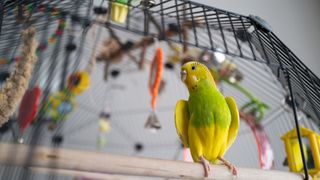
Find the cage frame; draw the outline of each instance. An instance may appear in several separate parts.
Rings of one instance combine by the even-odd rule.
[[[126,23],[120,25],[113,22],[108,18],[107,22],[97,22],[86,17],[70,11],[64,11],[63,16],[73,19],[74,23],[82,24],[91,23],[97,23],[108,28],[112,28],[131,32],[139,35],[152,37],[160,40],[176,42],[216,52],[221,52],[228,55],[259,62],[268,65],[283,87],[288,93],[293,112],[295,124],[299,141],[300,149],[303,161],[305,177],[308,179],[308,172],[302,148],[300,128],[298,119],[297,110],[301,110],[311,117],[316,124],[320,127],[320,79],[306,66],[299,59],[263,22],[259,21],[251,16],[246,16],[186,0],[174,0],[172,5],[165,6],[169,1],[165,0],[161,0],[150,8],[143,6],[136,7],[130,5],[131,0],[129,0],[127,5],[130,6],[129,11],[136,9],[140,9],[143,13],[142,17],[144,21],[142,30],[137,30],[131,26],[133,20],[131,16],[127,16]],[[191,27],[195,41],[193,44],[185,40],[180,34],[182,34],[182,23],[179,18],[183,18],[181,11],[181,6],[189,6]],[[204,47],[200,45],[197,36],[196,20],[195,13],[200,13],[204,16],[200,16],[204,22],[204,28],[208,29],[208,37],[210,47]],[[179,39],[175,40],[166,36],[165,31],[166,22],[164,18],[168,16],[173,13],[177,19],[177,23]],[[4,12],[8,9],[16,7],[21,8],[26,1],[21,1],[14,3],[8,3],[8,1],[0,1],[0,37],[6,35],[6,32],[2,31],[3,27],[3,23],[6,19]],[[252,52],[252,57],[246,57],[242,52],[239,43],[240,39],[236,35],[238,30],[245,31],[245,36]],[[224,46],[224,51],[215,48],[212,41],[211,27],[217,28],[221,32],[221,36]],[[224,35],[224,31],[229,31],[233,33],[238,48],[239,54],[235,54],[229,51],[228,44]],[[152,23],[160,29],[158,34],[150,33],[150,23]],[[260,60],[253,50],[253,46],[259,47],[258,51],[264,57]],[[2,44],[0,41],[0,50],[8,48],[9,44]],[[156,24],[153,15],[155,14],[160,17]],[[154,12],[152,8],[160,6],[160,11]],[[40,0],[35,2],[37,8],[41,2]],[[253,27],[253,31],[247,34],[248,29]],[[109,4],[107,12],[111,12],[111,7]],[[202,7],[202,13],[195,10]],[[84,1],[79,1],[78,6],[80,7]],[[64,82],[66,78],[66,73],[64,73]],[[114,0],[106,1],[112,3]],[[249,35],[254,39],[249,39]],[[72,41],[72,37],[70,37],[70,42]],[[166,10],[174,10],[169,12]],[[68,58],[66,56],[66,63]]]

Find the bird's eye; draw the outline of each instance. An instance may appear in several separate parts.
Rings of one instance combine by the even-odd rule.
[[[192,66],[192,69],[193,71],[196,70],[196,66]]]

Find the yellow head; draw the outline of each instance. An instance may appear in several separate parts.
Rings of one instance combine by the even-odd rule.
[[[181,69],[181,79],[186,85],[189,91],[191,91],[196,90],[198,86],[198,82],[201,80],[208,80],[214,87],[215,85],[215,83],[213,78],[210,72],[206,66],[198,62],[194,61],[191,61],[184,64]]]

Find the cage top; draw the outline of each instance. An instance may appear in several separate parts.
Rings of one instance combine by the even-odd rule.
[[[282,84],[284,88],[288,88],[287,79],[288,75],[290,78],[297,107],[303,111],[320,126],[320,79],[307,67],[294,54],[270,29],[265,23],[255,16],[245,16],[194,2],[185,0],[158,0],[156,3],[149,6],[144,3],[129,5],[127,18],[124,23],[116,23],[109,19],[103,22],[96,19],[93,9],[95,7],[102,7],[110,14],[112,5],[115,1],[98,0],[90,1],[81,0],[77,1],[68,0],[64,1],[55,0],[35,1],[23,0],[25,1],[11,1],[9,0],[0,2],[0,56],[6,56],[5,58],[11,59],[14,55],[19,45],[20,37],[19,33],[27,25],[23,23],[27,20],[36,26],[38,32],[43,32],[58,20],[62,18],[68,20],[72,23],[80,25],[80,28],[85,29],[95,23],[97,23],[108,28],[118,29],[135,33],[144,36],[151,36],[159,39],[188,45],[198,47],[202,49],[221,52],[232,56],[267,64]],[[186,28],[190,32],[186,37],[183,33]],[[131,0],[126,3],[131,4]]]

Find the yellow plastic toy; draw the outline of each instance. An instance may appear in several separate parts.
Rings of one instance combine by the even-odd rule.
[[[81,93],[89,88],[90,84],[90,76],[88,72],[84,71],[77,71],[69,76],[68,79],[67,86],[68,84],[68,89],[72,94],[76,95]]]
[[[101,133],[105,133],[109,132],[110,128],[110,126],[109,121],[104,119],[100,119],[99,122],[99,129]]]
[[[126,0],[115,0],[111,1],[111,20],[115,22],[121,23],[125,23],[129,8],[128,3],[130,1]],[[142,0],[131,0],[130,2],[130,6],[132,6],[139,5],[141,1]]]
[[[306,158],[309,174],[316,180],[320,180],[320,135],[313,131],[309,129],[302,127],[300,129],[301,135],[303,142],[303,148],[304,154]],[[285,134],[280,138],[284,141],[288,162],[288,164],[291,172],[301,172],[303,169],[303,165],[302,158],[299,147],[298,138],[297,134],[296,129],[293,129]],[[304,140],[309,140],[307,141]]]
[[[302,156],[300,154],[300,148],[298,139],[294,138],[295,139],[290,139],[290,141],[292,152],[295,156],[293,156],[293,161],[295,165],[294,169],[295,172],[299,172],[303,171],[303,165]],[[305,156],[306,161],[308,161],[308,155],[306,143],[302,142],[304,156]]]
[[[128,0],[118,0],[114,2],[111,2],[111,19],[116,22],[121,23],[125,23],[128,12],[128,8],[129,8],[127,4],[128,2]]]
[[[107,142],[106,135],[110,130],[111,129],[109,121],[110,114],[108,113],[103,112],[100,114],[99,123],[99,132],[97,138],[97,146],[98,148],[102,148],[106,146]]]

